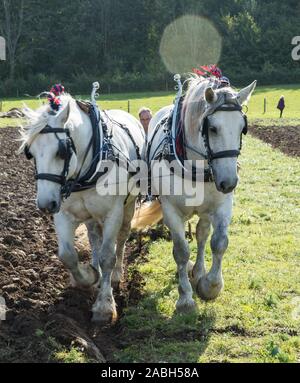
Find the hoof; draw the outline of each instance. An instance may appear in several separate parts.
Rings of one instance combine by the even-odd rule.
[[[207,276],[203,276],[205,277],[200,278],[199,282],[198,282],[196,290],[197,294],[202,300],[207,301],[211,301],[216,299],[220,294],[224,286],[223,278],[218,284],[213,284],[213,283],[209,281]]]
[[[187,314],[192,313],[196,311],[196,304],[194,300],[190,300],[184,299],[186,300],[179,300],[176,305],[176,312],[180,314]]]
[[[106,301],[106,303],[102,303],[101,301],[96,302],[92,310],[93,314],[92,318],[92,322],[97,324],[100,325],[106,325],[113,324],[117,321],[118,317],[115,301],[113,300],[112,302]]]
[[[117,311],[115,310],[108,311],[104,312],[94,311],[93,309],[92,323],[103,326],[106,325],[114,324],[116,322],[118,318]]]

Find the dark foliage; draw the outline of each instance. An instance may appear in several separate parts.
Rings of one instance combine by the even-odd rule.
[[[91,82],[97,79],[101,81],[104,91],[112,92],[165,89],[172,84],[172,77],[165,68],[159,54],[159,47],[163,32],[167,25],[178,17],[185,14],[204,15],[213,21],[223,38],[223,50],[219,65],[238,87],[257,78],[261,84],[291,83],[299,81],[300,70],[299,63],[292,60],[291,54],[293,47],[291,43],[293,37],[299,35],[298,24],[300,12],[300,3],[296,0],[281,1],[277,0],[129,0],[77,0],[69,1],[53,0],[46,3],[41,0],[0,0],[0,34],[6,38],[8,51],[6,62],[0,62],[0,95],[5,96],[11,95],[36,94],[58,81],[63,82],[73,94],[89,92]]]

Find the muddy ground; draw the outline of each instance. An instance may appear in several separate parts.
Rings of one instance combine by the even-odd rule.
[[[123,348],[129,342],[124,336],[124,330],[118,321],[114,326],[100,329],[90,324],[91,308],[95,297],[93,292],[74,289],[70,287],[68,274],[56,257],[57,245],[52,219],[44,216],[37,211],[35,204],[35,187],[33,166],[24,157],[15,155],[19,144],[16,140],[18,136],[17,129],[13,128],[0,129],[0,296],[5,298],[8,309],[6,321],[0,322],[0,362],[56,362],[55,352],[61,347],[68,349],[73,346],[83,349],[91,360],[101,362],[115,362],[114,353]],[[300,128],[262,128],[255,126],[250,129],[253,135],[262,139],[289,155],[300,156]],[[125,281],[116,295],[119,317],[127,305],[136,304],[141,295],[140,291],[143,283],[142,276],[133,273],[131,281],[125,275]],[[140,241],[133,238],[127,247],[126,258],[126,267],[137,260],[143,261],[147,251],[147,244],[141,245]],[[78,248],[82,260],[89,260],[89,249],[79,239]]]
[[[250,129],[250,133],[254,136],[266,142],[271,145],[275,148],[279,149],[286,154],[292,156],[300,157],[300,126],[281,126],[271,127],[266,126],[262,127],[256,125],[252,125]]]
[[[57,245],[53,223],[51,217],[44,217],[35,207],[35,191],[34,170],[32,164],[25,160],[25,157],[16,155],[19,144],[16,140],[18,136],[17,129],[13,128],[0,129],[0,288],[0,296],[5,298],[8,309],[6,321],[0,322],[0,362],[47,362],[55,360],[54,354],[60,344],[68,349],[71,345],[84,350],[93,361],[114,361],[113,352],[122,347],[121,327],[117,324],[111,328],[99,329],[91,325],[91,308],[96,295],[90,291],[80,291],[70,287],[69,275],[56,257]],[[120,317],[125,305],[134,303],[138,296],[139,277],[134,275],[132,280],[123,284],[116,297]],[[137,257],[141,257],[141,246],[133,241],[127,247],[126,264],[133,262]],[[89,249],[82,245],[81,241],[77,241],[81,260],[89,260]]]

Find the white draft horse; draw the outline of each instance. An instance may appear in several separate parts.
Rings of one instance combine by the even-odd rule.
[[[99,196],[96,186],[72,193],[67,199],[63,198],[63,191],[70,179],[77,179],[88,172],[90,164],[100,159],[94,157],[92,145],[93,129],[90,117],[78,105],[70,95],[61,95],[62,108],[57,114],[48,106],[44,106],[36,111],[28,110],[23,111],[29,120],[28,125],[21,131],[22,137],[22,144],[20,151],[25,149],[28,159],[34,158],[37,176],[37,207],[44,212],[54,215],[54,220],[59,246],[59,258],[70,272],[77,286],[85,288],[97,286],[101,275],[101,285],[98,297],[93,307],[93,321],[104,323],[114,320],[117,316],[116,307],[112,287],[120,282],[122,277],[124,248],[130,232],[132,219],[135,211],[136,195]],[[133,117],[124,111],[113,110],[105,112],[103,116],[108,129],[111,147],[117,156],[129,161],[139,160],[139,153],[142,154],[145,141],[145,136],[141,124]],[[80,263],[74,245],[75,231],[81,223],[86,224],[94,261],[92,265]]]
[[[241,151],[242,133],[247,134],[247,120],[242,111],[242,107],[250,98],[256,86],[256,82],[238,92],[230,87],[219,88],[214,86],[212,81],[198,76],[192,76],[189,80],[189,87],[183,103],[181,119],[184,123],[184,130],[186,150],[186,160],[203,160],[207,171],[211,172],[212,178],[204,183],[204,200],[193,206],[186,206],[186,195],[179,196],[171,195],[159,195],[163,211],[164,221],[170,230],[174,242],[173,254],[178,267],[179,285],[179,299],[176,306],[179,312],[188,312],[195,309],[195,302],[193,298],[193,286],[199,297],[205,300],[212,300],[217,298],[224,285],[222,273],[222,260],[228,245],[228,227],[232,219],[233,193],[238,183],[237,159]],[[172,112],[173,106],[162,108],[154,117],[150,126],[148,149],[148,160],[150,164],[156,157],[165,138],[166,133],[165,124],[159,125]],[[200,216],[196,231],[196,235],[198,246],[197,260],[195,265],[191,265],[189,246],[185,236],[185,222],[195,215]],[[211,242],[213,264],[210,271],[206,273],[205,262],[205,247],[212,225],[214,230]],[[159,190],[159,186],[153,181],[155,190]]]

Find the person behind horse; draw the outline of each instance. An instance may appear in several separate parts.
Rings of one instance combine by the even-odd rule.
[[[283,116],[283,112],[285,108],[285,100],[283,94],[279,100],[277,108],[278,109],[280,110],[280,118],[284,117]]]
[[[144,107],[140,109],[139,114],[139,118],[142,125],[145,131],[146,136],[148,135],[148,131],[149,125],[153,115],[151,110],[148,108]]]

